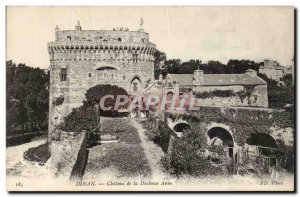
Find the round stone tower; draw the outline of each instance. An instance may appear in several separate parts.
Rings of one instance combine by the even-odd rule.
[[[49,131],[51,131],[54,125],[59,124],[63,118],[74,108],[81,106],[87,89],[99,84],[107,84],[116,85],[125,89],[129,94],[133,95],[137,94],[144,89],[149,81],[154,79],[154,53],[156,49],[156,45],[149,41],[149,34],[142,29],[138,31],[130,31],[126,28],[119,28],[111,30],[83,30],[79,21],[74,30],[60,30],[57,25],[55,29],[55,41],[48,43],[48,50],[50,58],[50,82],[49,115]],[[64,102],[60,105],[54,104],[59,97]]]

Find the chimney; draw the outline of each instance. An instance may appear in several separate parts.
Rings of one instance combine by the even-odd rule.
[[[194,84],[197,85],[203,85],[204,83],[204,81],[203,70],[198,69],[194,71]]]
[[[248,69],[248,71],[247,69],[245,73],[251,76],[252,77],[256,77],[257,75],[257,71],[256,70]]]
[[[82,30],[80,25],[80,21],[77,21],[77,25],[75,26],[75,30],[79,31]]]

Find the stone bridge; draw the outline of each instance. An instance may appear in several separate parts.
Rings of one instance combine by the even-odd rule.
[[[277,149],[283,146],[293,146],[294,140],[294,125],[293,116],[291,112],[284,110],[279,110],[260,108],[238,108],[232,107],[228,108],[214,107],[201,107],[198,111],[175,112],[164,112],[164,120],[177,136],[177,137],[181,137],[184,132],[189,129],[195,130],[203,133],[209,146],[220,145],[227,147],[227,151],[228,157],[232,159],[233,163],[239,160],[241,150],[244,149],[260,152],[263,150]]]

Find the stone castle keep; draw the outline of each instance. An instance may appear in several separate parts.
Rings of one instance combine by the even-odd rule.
[[[128,29],[121,28],[117,30],[82,30],[79,21],[74,30],[60,30],[56,26],[55,33],[55,41],[48,43],[48,50],[50,58],[50,76],[49,121],[49,129],[50,131],[74,108],[79,107],[84,99],[86,90],[98,84],[107,84],[116,85],[125,89],[129,94],[133,95],[137,94],[145,88],[147,82],[154,79],[154,54],[157,46],[149,41],[149,34],[140,29],[137,31],[129,31]],[[63,98],[63,103],[59,106],[53,106],[53,102],[59,98]]]

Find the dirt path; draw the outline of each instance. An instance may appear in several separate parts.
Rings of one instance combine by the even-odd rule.
[[[46,142],[45,138],[39,140],[27,143],[21,145],[13,146],[6,148],[6,172],[7,176],[12,177],[23,177],[30,178],[37,177],[41,178],[50,176],[49,168],[48,165],[49,161],[43,166],[38,165],[37,163],[33,163],[26,160],[25,160],[23,156],[24,152],[28,150],[29,148],[36,147]]]
[[[164,154],[163,150],[157,145],[153,142],[148,140],[148,138],[145,133],[146,131],[142,126],[141,124],[137,122],[138,121],[132,118],[131,121],[133,125],[138,131],[139,136],[141,140],[141,144],[144,150],[145,154],[146,157],[150,166],[151,172],[151,177],[154,179],[163,179],[169,177],[165,174],[167,173],[164,173],[160,164],[160,160],[161,158]]]

